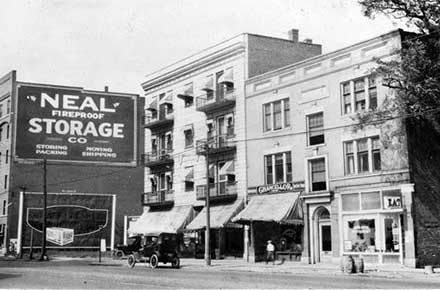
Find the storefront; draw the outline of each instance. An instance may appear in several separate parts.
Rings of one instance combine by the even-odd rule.
[[[398,188],[393,189],[388,189],[368,190],[357,192],[340,193],[340,245],[342,255],[362,256],[367,263],[398,263],[403,264],[404,254],[404,232],[403,230],[407,205],[403,204],[402,191]]]
[[[210,241],[211,257],[217,259],[223,258],[229,256],[238,257],[242,257],[243,253],[243,225],[232,223],[231,220],[235,215],[243,209],[245,203],[241,200],[237,200],[231,203],[221,204],[217,204],[210,207]],[[196,257],[201,258],[204,256],[206,223],[206,208],[205,207],[185,229],[186,233],[193,233],[196,238]]]
[[[271,240],[275,246],[276,256],[284,255],[289,259],[299,261],[301,257],[303,234],[303,215],[301,203],[299,197],[300,192],[287,192],[283,193],[269,194],[252,196],[247,206],[233,220],[234,222],[241,223],[247,226],[248,231],[245,231],[246,260],[253,262],[261,261],[265,259],[265,253],[267,241]]]

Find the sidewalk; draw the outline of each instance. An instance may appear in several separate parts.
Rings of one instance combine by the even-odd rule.
[[[339,264],[326,263],[318,264],[307,264],[299,262],[286,262],[282,263],[278,260],[273,266],[271,263],[267,264],[263,262],[255,263],[248,263],[241,259],[231,260],[212,260],[210,267],[206,266],[205,261],[200,259],[182,259],[181,262],[182,267],[187,267],[203,269],[208,269],[223,271],[232,271],[255,272],[274,273],[297,274],[310,274],[315,273],[321,275],[335,276],[337,275],[373,277],[392,278],[407,278],[430,279],[438,279],[440,282],[440,269],[436,269],[437,271],[433,274],[428,275],[424,273],[424,269],[418,269],[410,268],[400,265],[385,265],[379,266],[366,264],[364,273],[349,274],[342,272],[341,268]]]
[[[318,264],[307,264],[299,262],[286,262],[276,261],[275,265],[262,262],[254,263],[248,263],[241,259],[211,260],[211,266],[206,266],[205,260],[201,259],[181,259],[181,268],[186,269],[218,271],[253,272],[275,273],[286,274],[311,274],[331,276],[356,276],[369,277],[392,278],[423,279],[437,279],[440,283],[440,269],[435,269],[435,274],[425,274],[424,269],[419,269],[409,268],[402,265],[374,265],[366,264],[364,273],[349,274],[342,272],[341,268],[339,264],[326,263]],[[122,266],[127,266],[127,259],[116,260],[109,258],[104,258],[101,264],[117,265]],[[96,259],[93,259],[93,265],[97,264]]]
[[[249,272],[274,273],[285,274],[323,275],[330,276],[353,276],[385,278],[399,279],[400,278],[423,280],[432,279],[440,281],[440,269],[435,269],[434,274],[425,274],[425,269],[418,269],[410,268],[400,265],[374,265],[366,264],[364,273],[349,274],[342,272],[341,268],[339,264],[326,263],[318,264],[307,264],[299,262],[285,262],[277,261],[274,266],[272,263],[266,264],[264,262],[252,263],[248,263],[241,259],[211,260],[211,266],[206,266],[204,259],[181,259],[181,268],[187,270],[220,271]],[[87,264],[93,266],[129,267],[126,259],[114,259],[103,256],[100,264],[97,257],[70,257],[57,255],[50,258],[51,262]],[[16,259],[6,259],[1,256],[0,261],[10,261]],[[18,262],[28,262],[27,258],[22,260],[15,260]]]

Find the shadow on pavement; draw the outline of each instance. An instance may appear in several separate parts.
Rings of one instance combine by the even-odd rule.
[[[0,273],[0,280],[4,279],[17,278],[21,277],[23,275],[21,274],[10,274]]]

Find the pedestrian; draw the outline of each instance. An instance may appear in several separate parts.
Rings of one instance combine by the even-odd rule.
[[[273,244],[272,244],[271,240],[269,240],[267,241],[266,252],[266,265],[269,261],[273,261],[272,262],[274,266],[275,260],[274,254],[275,248]]]

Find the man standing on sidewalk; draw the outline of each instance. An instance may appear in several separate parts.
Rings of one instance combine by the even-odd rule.
[[[274,256],[274,252],[275,248],[271,241],[272,240],[268,240],[267,242],[266,251],[266,265],[271,259],[274,266],[275,259]]]

